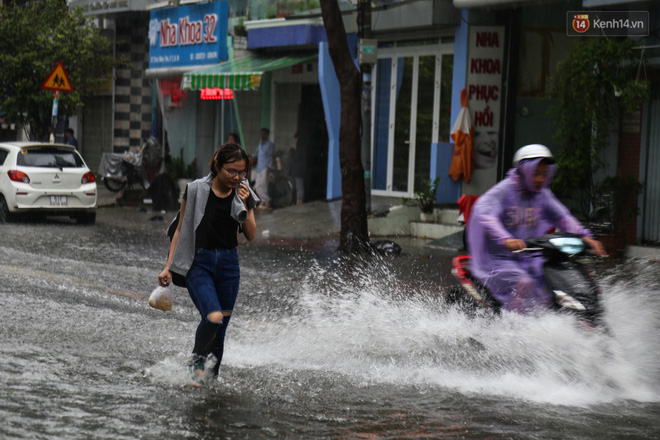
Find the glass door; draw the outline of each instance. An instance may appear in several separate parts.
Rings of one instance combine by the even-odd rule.
[[[431,46],[394,49],[379,49],[379,58],[375,74],[374,91],[372,98],[373,117],[372,124],[372,194],[379,195],[410,197],[426,185],[430,177],[431,146],[433,142],[437,142],[440,132],[449,131],[448,118],[442,117],[449,112],[451,83],[452,47]],[[441,123],[448,126],[439,128]]]
[[[415,59],[412,57],[400,57],[393,60],[393,68],[396,69],[396,84],[394,92],[394,136],[392,170],[392,191],[399,192],[408,192],[409,184],[408,180],[410,164],[411,143],[411,110],[413,106],[412,100],[413,96],[413,74]]]

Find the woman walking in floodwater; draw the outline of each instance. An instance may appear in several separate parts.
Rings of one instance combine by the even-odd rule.
[[[191,298],[201,315],[201,321],[197,327],[192,357],[189,367],[193,386],[204,385],[207,358],[214,357],[216,361],[212,366],[213,376],[217,377],[223,354],[225,334],[239,290],[240,272],[237,248],[237,234],[240,229],[247,240],[253,240],[257,230],[253,210],[258,200],[250,188],[246,176],[249,170],[248,156],[238,144],[226,143],[216,150],[210,161],[210,174],[187,185],[181,204],[179,220],[171,242],[169,257],[165,268],[158,276],[160,286],[169,286],[173,273],[185,276],[185,283]]]

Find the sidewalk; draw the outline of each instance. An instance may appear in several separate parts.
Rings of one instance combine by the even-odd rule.
[[[294,205],[284,208],[268,210],[255,210],[256,218],[260,233],[263,237],[274,238],[318,239],[339,237],[341,226],[341,217],[342,199],[330,201],[315,201],[299,205]],[[385,213],[389,208],[401,203],[401,198],[381,197],[372,197],[372,213]]]
[[[281,239],[312,240],[317,239],[338,240],[341,227],[341,213],[342,199],[330,201],[318,201],[272,210],[255,210],[258,227],[258,238],[267,239]],[[399,224],[410,220],[411,215],[406,214],[400,198],[371,196],[372,214],[368,220],[369,230],[373,240],[390,239],[405,247],[443,249],[457,252],[462,250],[462,238],[454,234],[444,239],[432,239],[415,237],[409,234],[396,233]],[[660,247],[654,246],[630,245],[626,247],[625,257],[660,261]],[[97,204],[99,208],[116,206],[122,193],[111,193],[101,182],[97,182],[98,194]],[[388,216],[383,215],[389,211]]]
[[[341,228],[341,215],[342,199],[330,201],[316,201],[284,208],[268,210],[254,210],[258,227],[257,239],[275,240],[279,239],[294,240],[321,240],[338,241]],[[371,210],[373,215],[369,216],[369,229],[373,240],[389,239],[408,249],[415,249],[420,252],[431,249],[438,249],[451,250],[451,246],[437,246],[437,240],[413,237],[407,234],[390,233],[386,234],[379,233],[374,234],[374,230],[396,231],[399,223],[408,221],[397,214],[401,211],[402,199],[393,197],[371,197]],[[101,182],[97,182],[97,204],[99,208],[111,208],[117,206],[122,194],[110,192]],[[397,211],[396,215],[384,216],[391,208]],[[168,219],[174,215],[168,212],[164,217]],[[147,209],[151,210],[152,206],[144,205]]]
[[[97,181],[97,204],[98,208],[109,207],[113,206],[117,204],[117,199],[122,196],[122,192],[114,193],[108,190],[105,186],[102,181]]]

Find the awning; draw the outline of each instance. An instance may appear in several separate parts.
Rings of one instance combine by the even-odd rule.
[[[259,90],[261,76],[266,72],[288,67],[317,58],[317,54],[302,56],[276,57],[265,57],[252,54],[248,56],[220,63],[216,65],[183,74],[182,89],[187,90],[198,90],[206,88],[228,88],[234,90]]]

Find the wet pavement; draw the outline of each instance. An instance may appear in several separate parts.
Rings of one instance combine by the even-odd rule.
[[[168,245],[164,227],[175,213],[112,207],[99,208],[96,225],[82,226],[66,219],[0,224],[0,439],[190,439],[205,438],[234,439],[484,438],[493,439],[660,439],[660,294],[660,264],[631,262],[601,273],[609,335],[584,331],[568,316],[524,317],[508,314],[496,319],[466,315],[443,302],[442,295],[452,283],[448,262],[456,252],[431,247],[423,240],[397,238],[404,251],[399,258],[359,258],[337,255],[337,233],[319,230],[307,240],[285,235],[300,230],[303,206],[285,222],[274,212],[259,212],[260,235],[254,242],[240,242],[241,292],[229,329],[220,380],[200,390],[187,386],[186,367],[199,317],[184,289],[174,288],[174,308],[167,313],[148,307],[147,299],[165,262]],[[315,223],[332,222],[330,207]]]

